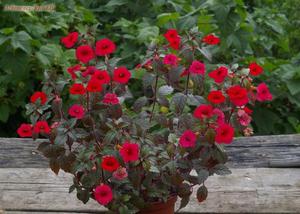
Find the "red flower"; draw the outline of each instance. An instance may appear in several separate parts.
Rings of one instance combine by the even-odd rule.
[[[68,112],[70,116],[74,117],[78,119],[82,119],[84,117],[85,111],[83,107],[83,106],[76,104],[75,104],[70,107]]]
[[[178,38],[171,41],[169,41],[169,43],[170,47],[174,49],[174,50],[178,50],[180,45],[181,40],[180,40],[179,36]]]
[[[179,38],[179,37],[178,33],[176,29],[169,29],[164,35],[164,36],[169,42]]]
[[[79,83],[74,83],[69,90],[70,94],[77,95],[81,95],[85,94],[85,89],[83,85]]]
[[[126,67],[119,67],[114,70],[113,76],[113,80],[116,82],[118,82],[122,84],[126,84],[129,80],[131,76],[131,74],[127,69]]]
[[[253,111],[254,110],[252,110],[249,108],[245,106],[243,109],[246,113],[251,115]]]
[[[93,75],[96,71],[100,71],[94,66],[88,66],[86,70],[85,71],[81,73],[82,77],[87,77],[89,75]]]
[[[116,49],[116,45],[109,39],[106,38],[102,39],[96,42],[96,51],[95,49],[96,55],[101,56],[105,56],[105,55],[113,53]]]
[[[92,79],[96,79],[97,80],[102,84],[108,84],[110,81],[110,77],[107,71],[103,70],[97,70],[97,72],[96,70],[92,76]]]
[[[18,135],[21,137],[32,137],[32,126],[31,124],[27,124],[23,123],[24,124],[21,124],[19,128],[17,130]]]
[[[195,133],[194,132],[190,130],[186,130],[181,136],[179,140],[179,142],[180,146],[184,148],[195,147],[196,142],[196,138],[197,138]]]
[[[263,68],[255,62],[253,62],[249,65],[250,73],[251,75],[256,76],[261,75],[259,74],[263,73]]]
[[[272,96],[272,95],[269,90],[269,89],[265,83],[262,83],[258,85],[256,91],[257,89],[257,100],[262,102],[263,101],[271,101],[273,97]]]
[[[213,116],[213,107],[211,105],[207,105],[203,104],[199,106],[195,109],[193,116],[194,115],[195,118],[202,119],[209,118]]]
[[[95,188],[94,193],[93,192],[96,201],[100,204],[105,206],[106,205],[110,203],[113,199],[113,194],[112,190],[109,186],[105,184],[101,184]]]
[[[208,101],[214,104],[219,104],[224,102],[225,101],[225,97],[221,91],[211,91],[208,95]]]
[[[193,74],[199,74],[204,75],[205,71],[205,64],[196,60],[194,60],[189,68],[189,72],[191,72]]]
[[[208,74],[209,77],[213,79],[215,79],[213,80],[217,83],[222,83],[228,74],[228,69],[226,67],[222,66],[220,67],[215,70],[214,70]]]
[[[47,122],[45,121],[40,121],[36,122],[36,123],[33,129],[34,134],[35,133],[38,133],[49,134],[51,130]]]
[[[107,93],[107,95],[106,93],[102,102],[106,104],[109,104],[114,105],[119,104],[119,100],[116,94],[112,93]]]
[[[106,156],[104,157],[103,158],[101,163],[101,167],[105,170],[110,171],[108,172],[113,172],[118,169],[120,165],[118,161],[115,157],[111,156]]]
[[[164,57],[163,62],[163,63],[167,65],[171,65],[176,66],[178,61],[178,59],[176,55],[172,54],[168,54]]]
[[[38,100],[41,102],[39,103],[43,105],[45,104],[47,100],[47,96],[44,92],[38,91],[34,93],[30,98],[31,103],[36,103],[37,99]]]
[[[206,36],[201,40],[205,43],[211,45],[216,45],[220,43],[220,39],[212,34],[210,34]]]
[[[135,143],[125,142],[120,150],[120,154],[124,161],[125,162],[137,161],[139,158],[139,145]]]
[[[102,90],[102,85],[100,81],[96,79],[93,79],[89,80],[88,84],[86,89],[88,90],[86,91],[93,92],[101,92]]]
[[[66,48],[72,48],[74,46],[78,39],[78,34],[79,36],[78,32],[73,32],[71,33],[70,33],[66,36],[61,38],[61,43],[63,43]]]
[[[232,142],[234,135],[234,130],[232,126],[228,124],[224,123],[223,122],[216,130],[216,134],[215,141],[220,144],[221,143],[230,144]]]
[[[95,57],[94,51],[93,50],[91,46],[87,45],[81,45],[83,46],[79,46],[76,50],[76,57],[79,61],[83,63],[87,63]]]
[[[80,71],[81,67],[81,65],[79,64],[72,66],[68,68],[67,67],[67,71],[71,76],[71,77],[73,80],[77,78],[75,77],[77,77],[75,72],[78,71]]]
[[[241,87],[241,86],[238,85],[230,87],[227,91],[228,96],[229,95],[230,100],[234,105],[238,106],[242,106],[247,104],[249,100],[248,98],[247,91],[246,89]]]

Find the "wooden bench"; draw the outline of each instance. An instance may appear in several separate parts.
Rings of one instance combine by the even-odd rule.
[[[278,136],[262,136],[242,138],[238,138],[230,145],[226,146],[230,159],[227,165],[232,169],[232,174],[228,176],[211,176],[206,183],[209,191],[208,199],[200,205],[194,197],[188,206],[180,212],[187,213],[239,213],[243,212],[254,213],[300,213],[300,135],[280,135]],[[49,170],[47,161],[36,151],[37,143],[27,139],[5,138],[0,138],[0,213],[36,213],[105,213],[105,209],[97,204],[96,202],[91,200],[85,206],[76,198],[75,193],[69,194],[68,187],[72,183],[71,176],[62,172],[57,176]]]

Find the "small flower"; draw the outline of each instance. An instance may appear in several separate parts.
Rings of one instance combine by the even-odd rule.
[[[126,84],[129,80],[131,76],[131,74],[127,69],[126,67],[119,67],[114,70],[113,76],[113,80],[116,82],[118,82],[122,84]]]
[[[228,124],[224,123],[222,124],[220,124],[218,128],[216,130],[216,134],[215,141],[220,144],[222,143],[229,144],[232,142],[234,135],[234,130],[232,126]]]
[[[225,97],[221,91],[211,91],[208,95],[208,101],[214,104],[220,104],[224,102],[225,101]]]
[[[224,66],[222,66],[220,67],[215,70],[214,70],[208,74],[209,77],[213,79],[214,79],[215,82],[219,84],[220,83],[222,83],[228,74],[228,69]]]
[[[180,43],[181,41],[179,37],[178,38],[171,41],[169,41],[169,46],[175,50],[178,50],[180,46]]]
[[[249,66],[250,74],[253,76],[257,76],[263,73],[263,68],[255,62],[252,62]]]
[[[122,180],[128,177],[128,174],[126,168],[122,167],[120,167],[113,173],[113,177],[118,180]]]
[[[34,93],[30,98],[30,102],[33,103],[37,103],[35,102],[39,100],[40,104],[43,105],[45,104],[47,100],[47,96],[44,92],[38,91]]]
[[[272,94],[270,93],[269,89],[265,83],[262,83],[258,85],[256,91],[257,89],[257,100],[261,102],[266,101],[271,101],[273,98]]]
[[[113,199],[113,194],[112,190],[109,186],[105,184],[101,184],[95,188],[94,193],[93,192],[96,201],[100,204],[105,206],[106,205],[110,203]]]
[[[79,32],[72,32],[70,33],[66,36],[61,38],[61,43],[67,48],[72,48],[74,46],[78,39],[79,34],[77,33]]]
[[[230,100],[234,105],[238,106],[242,106],[247,104],[249,100],[248,98],[247,91],[246,89],[238,85],[236,85],[229,88],[228,87],[227,93],[229,96]]]
[[[89,75],[93,75],[96,71],[100,71],[94,66],[88,66],[86,70],[85,71],[81,73],[82,77],[87,77]]]
[[[75,104],[70,107],[68,112],[70,116],[74,117],[78,119],[82,119],[84,117],[85,111],[83,107],[84,106],[82,106],[78,104]]]
[[[76,73],[78,71],[80,71],[81,67],[81,66],[82,65],[78,64],[67,68],[67,72],[71,75],[71,77],[73,80],[77,78]]]
[[[196,135],[193,131],[189,130],[186,130],[181,136],[179,140],[179,143],[181,147],[186,148],[194,147],[196,143]]]
[[[38,134],[39,133],[45,134],[49,134],[51,130],[47,122],[45,121],[40,121],[36,122],[36,123],[33,128],[33,132]]]
[[[251,115],[253,112],[254,111],[249,108],[245,106],[243,109],[247,114]]]
[[[178,33],[176,29],[169,29],[164,35],[164,36],[169,42],[179,38],[179,37]]]
[[[193,74],[197,74],[204,75],[205,71],[205,64],[199,61],[195,60],[194,60],[189,68],[189,72]]]
[[[88,84],[86,89],[88,90],[86,91],[93,92],[101,92],[102,90],[102,85],[100,81],[96,79],[93,79],[89,80]]]
[[[219,110],[221,109],[216,108],[214,109],[213,110],[213,115],[217,116],[216,121],[218,125],[220,125],[224,123],[225,121],[225,116],[223,112],[224,111]]]
[[[112,93],[107,93],[107,95],[106,93],[102,102],[105,104],[107,104],[114,105],[119,104],[119,100],[116,94]]]
[[[194,114],[194,117],[200,119],[204,119],[209,118],[213,116],[213,107],[211,105],[207,105],[203,104],[199,106],[195,109],[193,116]]]
[[[108,84],[110,81],[110,77],[107,71],[103,70],[97,70],[97,72],[96,70],[92,76],[92,79],[96,79],[97,80],[102,84]]]
[[[22,124],[21,124],[17,131],[18,135],[21,137],[32,137],[32,126],[33,125],[24,123]]]
[[[253,135],[253,129],[249,127],[248,127],[244,129],[243,132],[244,136],[249,136]]]
[[[239,109],[237,113],[238,117],[238,119],[239,123],[243,126],[248,126],[251,122],[252,118],[244,111],[245,110]]]
[[[102,39],[96,42],[96,47],[95,49],[96,55],[100,56],[104,56],[112,53],[116,50],[116,45],[109,39],[106,38]]]
[[[172,54],[168,54],[164,57],[163,62],[164,64],[169,65],[176,66],[178,61],[178,59],[176,55]]]
[[[211,45],[216,45],[220,43],[220,39],[212,34],[210,34],[206,36],[201,40],[205,43]]]
[[[77,95],[81,95],[85,94],[85,89],[83,85],[79,83],[74,83],[69,90],[70,94]]]
[[[76,50],[76,57],[79,61],[83,63],[87,63],[91,60],[94,59],[95,55],[93,50],[91,46],[87,45],[81,45],[83,46],[79,46]]]
[[[101,166],[102,168],[107,171],[112,172],[116,171],[119,167],[120,165],[117,159],[113,156],[106,156],[102,158]]]
[[[139,145],[135,143],[125,142],[120,150],[120,154],[124,161],[125,163],[130,162],[137,161],[139,158]]]

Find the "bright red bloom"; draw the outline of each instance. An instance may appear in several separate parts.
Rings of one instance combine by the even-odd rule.
[[[80,71],[81,67],[81,66],[82,65],[78,64],[67,68],[67,72],[71,75],[71,77],[73,80],[77,78],[76,73],[74,72],[79,71]]]
[[[19,128],[17,130],[18,135],[21,137],[32,137],[32,126],[31,124],[27,124],[23,123],[24,124],[21,124]]]
[[[171,41],[169,41],[169,43],[170,47],[174,49],[174,50],[178,50],[180,46],[180,43],[181,41],[179,36],[178,38]]]
[[[78,39],[78,34],[79,36],[78,32],[72,32],[70,33],[66,36],[61,38],[61,43],[63,43],[66,48],[72,48],[74,46]]]
[[[40,121],[36,122],[36,123],[33,128],[33,132],[36,133],[38,133],[49,134],[51,130],[47,122],[45,121]]]
[[[107,104],[114,105],[119,104],[119,100],[116,94],[112,93],[107,93],[107,95],[106,93],[102,102],[105,104]]]
[[[226,67],[222,66],[220,67],[215,70],[214,70],[208,74],[209,77],[213,79],[215,79],[213,80],[217,83],[222,83],[228,74],[228,69]]]
[[[96,42],[96,51],[95,49],[96,55],[101,56],[105,56],[105,55],[113,53],[116,49],[116,45],[110,40],[106,38],[99,40]]]
[[[246,113],[251,115],[253,112],[253,110],[245,106],[243,109]]]
[[[222,143],[229,144],[232,142],[234,135],[234,130],[232,126],[228,124],[224,123],[220,125],[219,126],[216,130],[216,132],[215,141],[220,144]]]
[[[201,40],[205,43],[211,45],[216,45],[220,43],[220,39],[212,34],[210,34],[206,36]]]
[[[118,82],[122,84],[126,84],[129,80],[131,76],[131,74],[127,69],[126,67],[119,67],[114,70],[113,76],[113,80],[116,82]]]
[[[197,74],[204,75],[205,71],[205,64],[196,60],[194,60],[189,68],[189,72],[193,74]]]
[[[124,161],[124,162],[128,163],[127,162],[137,161],[139,158],[139,145],[135,143],[125,142],[120,150],[120,154]]]
[[[196,142],[196,138],[197,138],[195,133],[194,132],[190,130],[186,130],[181,136],[179,140],[179,143],[181,147],[186,148],[195,147]]]
[[[85,94],[85,89],[83,85],[79,83],[74,83],[69,90],[70,94],[77,95],[81,95]]]
[[[246,105],[249,101],[247,93],[247,90],[238,85],[236,85],[229,88],[228,87],[227,93],[229,96],[230,100],[233,104],[237,106],[241,106]]]
[[[83,46],[79,46],[76,50],[76,57],[79,61],[83,63],[87,63],[91,60],[94,59],[95,55],[93,50],[91,46],[87,45],[81,45]]]
[[[102,168],[107,171],[112,172],[116,171],[119,167],[120,165],[117,159],[113,156],[106,156],[102,158],[101,166]]]
[[[89,75],[93,75],[96,71],[100,71],[94,66],[88,66],[86,70],[85,71],[81,73],[82,77],[87,77]]]
[[[70,107],[68,112],[70,116],[74,117],[78,119],[82,119],[84,117],[85,111],[83,107],[83,106],[76,104],[75,104]]]
[[[224,102],[225,101],[225,97],[221,91],[211,91],[208,95],[208,101],[214,104],[219,104]]]
[[[171,29],[167,30],[167,31],[164,35],[164,36],[169,42],[179,38],[179,37],[178,33],[176,29]]]
[[[92,80],[89,80],[88,84],[86,89],[88,90],[86,91],[93,92],[101,92],[102,90],[102,84],[99,80],[95,79],[90,79]]]
[[[164,64],[169,65],[176,66],[178,61],[178,59],[176,55],[172,54],[168,54],[164,57],[163,62]]]
[[[194,115],[195,118],[202,119],[209,118],[213,116],[213,107],[211,105],[207,105],[203,104],[199,106],[195,109],[193,116]]]
[[[92,79],[96,79],[97,80],[102,84],[108,84],[110,81],[110,77],[107,71],[103,70],[97,70],[97,72],[96,70],[92,76]]]
[[[105,206],[106,205],[110,203],[113,199],[113,194],[112,190],[109,185],[104,184],[100,184],[102,185],[97,186],[94,191],[94,197],[96,201],[100,204]]]
[[[47,100],[47,96],[44,92],[38,91],[34,93],[30,98],[31,103],[36,103],[37,99],[38,100],[41,102],[39,103],[43,105],[45,104]]]
[[[272,95],[269,90],[269,89],[265,83],[262,83],[258,85],[256,90],[257,92],[257,100],[262,102],[263,101],[271,101],[273,97],[272,96]]]
[[[250,74],[254,76],[257,76],[261,74],[262,72],[263,74],[263,68],[255,62],[252,62],[249,66]]]

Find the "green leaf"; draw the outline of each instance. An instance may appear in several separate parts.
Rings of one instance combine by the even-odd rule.
[[[8,104],[2,103],[0,106],[0,121],[5,122],[3,123],[7,122],[7,121],[9,117],[10,110],[10,106]]]
[[[23,31],[18,31],[20,32],[15,32],[11,37],[11,43],[14,49],[18,49],[19,48],[26,52],[26,53],[30,54],[31,52],[31,47],[30,43],[31,41],[31,37],[27,32]]]
[[[85,205],[89,200],[89,196],[90,198],[89,191],[85,189],[78,189],[77,192],[77,198],[83,202]]]
[[[227,167],[223,164],[219,164],[215,166],[212,170],[212,171],[218,175],[227,175],[231,174],[231,172],[228,167]]]
[[[159,28],[156,26],[150,26],[146,27],[142,27],[139,31],[139,35],[138,33],[137,39],[141,42],[148,42],[158,37],[159,33]]]
[[[185,95],[182,93],[176,93],[172,98],[171,102],[174,106],[175,110],[176,113],[180,114],[183,110],[185,106],[187,99],[186,95]]]
[[[162,86],[158,89],[158,91],[159,96],[166,96],[171,94],[174,90],[174,88],[170,86],[166,85]]]
[[[139,98],[134,102],[133,109],[135,112],[140,112],[142,108],[148,104],[148,99],[144,96]]]
[[[204,202],[202,201],[206,200],[208,193],[208,192],[207,188],[203,185],[204,186],[200,186],[197,191],[197,198],[199,203]]]
[[[60,169],[59,163],[57,159],[53,158],[51,158],[49,164],[52,171],[57,175]]]
[[[157,18],[157,24],[160,26],[162,26],[171,21],[175,21],[178,20],[179,16],[179,13],[175,12],[176,13],[163,13],[158,15]]]
[[[199,183],[203,183],[208,177],[209,176],[209,172],[208,171],[204,169],[202,169],[198,170],[200,169],[197,170],[196,168],[198,180]]]

